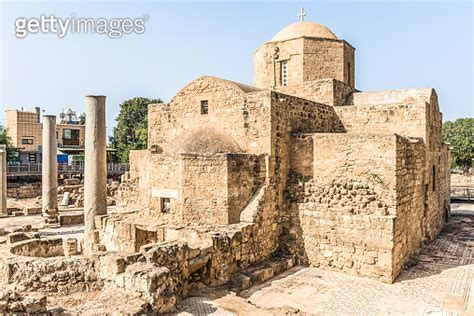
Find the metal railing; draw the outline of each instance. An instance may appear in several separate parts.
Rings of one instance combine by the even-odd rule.
[[[42,163],[15,163],[13,164],[8,164],[7,169],[7,176],[40,176],[42,172]],[[76,163],[72,164],[58,164],[58,174],[82,174],[84,171],[84,163]],[[122,174],[129,170],[129,164],[123,163],[107,163],[107,174]]]

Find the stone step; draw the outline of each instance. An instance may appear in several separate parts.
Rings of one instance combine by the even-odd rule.
[[[231,278],[229,284],[229,288],[233,291],[240,292],[256,284],[262,283],[272,278],[293,267],[296,261],[294,257],[281,257],[277,258],[273,258],[258,264],[250,267],[244,270],[239,273],[234,274]]]

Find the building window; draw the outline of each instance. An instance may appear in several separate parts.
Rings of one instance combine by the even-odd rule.
[[[281,78],[282,86],[288,86],[288,68],[287,61],[282,61],[281,64]]]
[[[350,62],[347,63],[348,71],[347,69],[348,73],[348,83],[350,86],[351,82],[351,66]]]
[[[161,211],[164,212],[169,212],[171,207],[171,199],[169,198],[161,198]]]
[[[34,143],[33,139],[21,139],[21,144],[26,145],[32,145]]]
[[[74,140],[76,139],[77,141],[80,137],[80,131],[78,130],[68,129],[64,129],[63,132],[63,139]]]
[[[202,102],[201,100],[201,115],[205,115],[208,114],[208,102],[207,100],[203,100]]]
[[[80,130],[70,129],[63,129],[62,134],[62,141],[63,145],[72,145],[76,146],[80,145]]]
[[[436,168],[434,164],[432,167],[432,191],[435,191],[436,189]]]
[[[36,158],[36,154],[32,153],[30,153],[28,157],[28,161],[31,163],[35,163],[37,162]]]

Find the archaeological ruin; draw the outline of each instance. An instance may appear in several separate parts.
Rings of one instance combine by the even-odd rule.
[[[355,48],[322,25],[303,20],[288,26],[255,50],[253,87],[210,76],[201,77],[184,86],[167,104],[151,104],[148,109],[148,149],[131,151],[130,167],[115,195],[117,209],[107,213],[105,96],[86,96],[86,120],[84,198],[84,233],[79,239],[42,236],[32,227],[7,234],[6,244],[0,244],[0,285],[17,291],[56,292],[69,293],[102,289],[119,289],[138,293],[146,304],[145,310],[161,313],[172,311],[180,300],[203,288],[223,286],[239,291],[267,280],[296,265],[308,265],[389,283],[394,282],[409,257],[435,238],[450,217],[449,183],[450,152],[441,137],[442,118],[435,89],[417,89],[362,92],[355,88]],[[43,153],[43,214],[51,221],[58,216],[58,193],[53,162]],[[43,152],[55,151],[54,130],[44,129]]]

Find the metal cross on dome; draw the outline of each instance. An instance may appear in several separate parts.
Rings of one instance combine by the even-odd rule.
[[[300,21],[304,21],[304,16],[305,18],[306,14],[304,10],[304,7],[301,7],[300,9],[299,18],[300,16]]]

